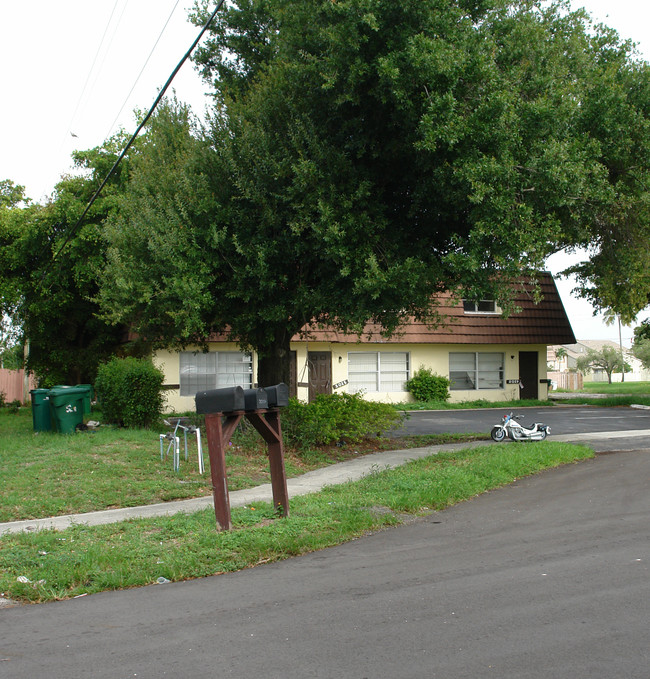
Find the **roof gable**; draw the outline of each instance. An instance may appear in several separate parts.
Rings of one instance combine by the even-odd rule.
[[[465,313],[462,302],[452,298],[450,293],[439,295],[439,312],[444,318],[443,324],[435,328],[428,328],[426,324],[414,321],[405,325],[391,338],[382,337],[380,326],[367,325],[361,338],[356,335],[340,333],[330,329],[314,329],[307,326],[303,329],[311,340],[320,341],[353,343],[360,341],[364,343],[441,344],[575,344],[575,337],[551,273],[543,272],[538,278],[542,299],[536,305],[533,294],[533,285],[523,281],[515,297],[515,302],[521,311],[506,318],[494,313]],[[300,341],[301,336],[294,336],[293,341]]]

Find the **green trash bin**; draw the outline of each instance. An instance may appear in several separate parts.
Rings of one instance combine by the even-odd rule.
[[[50,410],[52,417],[53,429],[60,433],[74,433],[78,425],[83,424],[84,408],[84,398],[87,393],[86,389],[74,387],[56,387],[49,390],[49,398]]]
[[[83,389],[87,392],[84,398],[84,414],[90,414],[91,410],[91,403],[93,395],[93,386],[90,384],[79,384],[74,387],[70,385],[55,385],[50,388],[53,389],[69,389],[76,388]]]
[[[57,425],[55,419],[55,412],[50,403],[50,409],[51,431],[58,431]],[[71,385],[54,385],[50,387],[50,390],[68,389],[72,388]]]
[[[93,394],[93,388],[91,384],[78,384],[75,388],[84,389],[86,393],[83,400],[84,408],[84,414],[91,414],[91,405]]]
[[[34,389],[30,391],[32,405],[33,427],[35,432],[51,431],[52,429],[49,399],[49,389]]]

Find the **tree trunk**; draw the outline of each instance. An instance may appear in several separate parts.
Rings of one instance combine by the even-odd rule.
[[[291,356],[290,345],[291,334],[287,330],[276,334],[275,343],[263,351],[258,351],[258,360],[257,383],[259,387],[272,386],[283,382],[289,386],[290,380],[290,369],[291,365],[290,360]]]

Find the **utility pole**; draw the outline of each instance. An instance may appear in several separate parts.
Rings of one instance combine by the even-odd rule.
[[[620,315],[618,316],[619,342],[620,351],[621,359],[621,369],[622,377],[621,381],[624,382],[625,380],[625,361],[623,352],[622,335],[622,331],[621,324]]]

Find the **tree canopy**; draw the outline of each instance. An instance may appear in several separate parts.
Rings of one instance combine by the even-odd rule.
[[[120,182],[119,175],[92,208],[75,234],[73,228],[99,182],[105,177],[114,161],[121,139],[116,137],[97,149],[75,153],[74,160],[82,175],[63,177],[49,201],[42,205],[29,202],[22,208],[17,205],[24,200],[23,192],[9,205],[0,206],[0,313],[10,318],[14,335],[19,334],[29,343],[28,369],[36,373],[44,384],[76,384],[93,381],[99,363],[113,354],[124,340],[124,327],[111,325],[100,319],[98,305],[94,300],[101,282],[99,275],[103,267],[105,247],[101,234],[102,225],[113,204],[115,192]]]
[[[11,179],[0,180],[0,207],[14,207],[22,202],[26,200],[25,191],[25,187],[21,185],[16,185]]]
[[[640,360],[643,366],[646,370],[650,370],[650,340],[641,340],[643,341],[633,343],[632,352],[635,357]]]
[[[225,6],[195,60],[214,90],[214,108],[207,128],[198,130],[188,111],[172,102],[156,116],[139,148],[125,196],[107,231],[109,255],[101,301],[110,319],[133,322],[140,333],[157,344],[182,344],[223,331],[261,353],[260,383],[287,379],[289,339],[307,322],[324,323],[346,330],[360,330],[366,321],[378,322],[390,333],[409,316],[435,321],[434,293],[448,288],[469,299],[493,298],[510,311],[508,282],[541,269],[546,256],[563,247],[589,244],[594,252],[591,264],[577,271],[592,302],[631,316],[647,303],[648,248],[630,247],[647,241],[648,125],[648,70],[611,29],[591,26],[583,12],[569,12],[567,3],[496,0],[236,0]],[[209,2],[200,1],[193,16],[197,25],[206,20]],[[630,290],[616,288],[619,280],[630,280]]]
[[[595,309],[619,316],[623,323],[630,323],[650,302],[650,252],[647,245],[650,240],[650,175],[648,171],[650,160],[650,68],[646,62],[630,59],[629,44],[615,46],[615,33],[601,27],[601,34],[595,38],[598,58],[597,67],[588,80],[589,87],[581,100],[582,128],[598,145],[598,161],[606,172],[605,196],[597,205],[588,229],[576,243],[589,251],[589,260],[568,270],[578,277],[581,295],[590,301]]]
[[[646,370],[650,370],[650,319],[645,319],[641,324],[634,329],[634,336],[632,348],[633,355],[642,362],[643,366]]]
[[[650,341],[650,317],[641,322],[634,330],[633,344],[639,343],[645,341]]]
[[[610,385],[612,381],[612,373],[617,372],[621,372],[623,381],[625,372],[630,372],[631,368],[625,361],[623,354],[620,350],[610,346],[605,345],[600,350],[588,349],[586,355],[578,358],[577,363],[577,369],[583,373],[587,373],[594,369],[603,370],[607,374]]]

